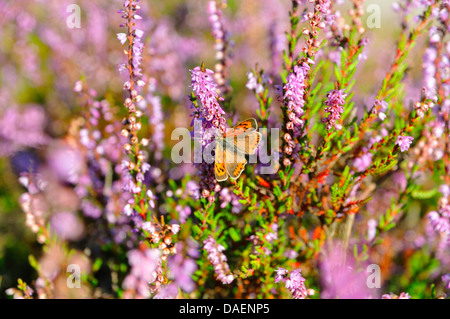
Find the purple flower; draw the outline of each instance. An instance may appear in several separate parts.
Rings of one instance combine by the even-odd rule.
[[[373,107],[373,112],[378,112],[378,116],[381,121],[384,121],[386,118],[387,117],[385,113],[387,111],[388,107],[388,103],[384,101],[377,100],[376,99],[374,103],[375,107],[374,109]]]
[[[401,292],[398,296],[391,292],[390,294],[383,294],[381,298],[382,299],[411,299],[411,296],[406,292]]]
[[[161,287],[161,288],[158,293],[154,296],[154,299],[175,299],[178,293],[178,288],[176,284],[173,283],[169,284],[169,285]]]
[[[0,156],[7,156],[25,147],[35,147],[47,144],[49,139],[45,133],[46,119],[46,115],[44,109],[37,105],[28,105],[21,111],[16,107],[12,106],[6,108],[0,118]]]
[[[198,65],[191,72],[191,86],[198,99],[201,104],[201,117],[205,120],[207,128],[215,127],[223,133],[225,132],[225,119],[223,116],[225,113],[218,103],[218,100],[222,100],[217,93],[217,85],[212,76],[215,73],[209,69],[202,70]]]
[[[354,165],[356,171],[358,172],[362,172],[366,170],[372,164],[372,160],[373,154],[367,151],[367,148],[363,148],[363,152],[359,157],[355,158],[353,165]]]
[[[321,297],[327,299],[333,299],[337,298],[342,299],[360,299],[373,297],[374,290],[367,287],[367,280],[365,272],[356,270],[355,262],[351,255],[346,253],[340,244],[336,244],[330,249],[328,249],[320,264],[321,274],[321,280],[323,287]]]
[[[208,20],[209,20],[211,27],[213,36],[215,40],[214,48],[216,53],[215,57],[216,59],[215,69],[216,73],[214,75],[216,81],[218,85],[218,91],[221,94],[225,94],[231,91],[227,77],[228,75],[227,68],[230,63],[230,56],[227,51],[228,47],[229,47],[228,42],[229,32],[225,29],[223,15],[222,17],[222,12],[217,6],[216,1],[209,1],[207,9],[209,16]]]
[[[226,256],[222,253],[225,249],[225,247],[221,245],[216,243],[215,239],[210,235],[204,242],[204,246],[203,248],[207,251],[208,255],[207,257],[208,259],[214,267],[215,272],[217,276],[217,280],[221,281],[224,284],[230,284],[234,280],[234,276],[231,273],[228,265]]]
[[[275,280],[275,284],[281,281],[285,282],[285,287],[291,292],[293,299],[304,299],[308,296],[308,292],[304,284],[305,280],[301,275],[301,269],[297,269],[290,272],[286,269],[279,267],[276,271]]]
[[[189,206],[184,206],[178,205],[176,206],[176,210],[178,213],[179,219],[182,224],[184,224],[187,220],[187,219],[191,214],[191,207]]]
[[[223,209],[227,207],[229,205],[231,205],[232,209],[231,210],[232,212],[237,214],[241,211],[242,205],[239,201],[240,198],[235,194],[227,188],[223,188],[220,192],[220,196],[219,197],[221,201],[220,207]]]
[[[285,276],[288,274],[288,270],[284,268],[279,267],[275,270],[276,272],[275,279],[275,283],[278,283],[279,281],[283,281],[285,280]]]
[[[414,139],[414,138],[410,136],[405,136],[401,135],[397,137],[395,144],[399,146],[402,153],[408,150]]]
[[[160,161],[162,158],[162,152],[164,148],[164,132],[165,128],[164,119],[164,115],[161,102],[161,98],[155,95],[156,80],[150,78],[148,88],[148,93],[145,100],[142,101],[150,104],[151,108],[151,116],[149,116],[149,120],[151,125],[153,129],[153,134],[151,139],[151,143],[153,147],[154,156],[157,161]]]
[[[291,272],[289,277],[290,278],[286,279],[286,285],[285,283],[286,288],[290,290],[294,299],[304,299],[308,296],[307,291],[304,283],[305,279],[301,276],[301,271],[302,270],[298,269]]]
[[[131,54],[130,73],[130,77],[137,80],[138,77],[142,76],[142,70],[140,69],[140,65],[142,61],[142,52],[144,45],[141,40],[143,35],[143,31],[139,29],[136,29],[136,20],[142,19],[142,17],[134,13],[141,8],[134,2],[138,1],[125,1],[124,5],[127,9],[118,11],[122,17],[126,21],[121,26],[127,27],[132,29],[132,31],[127,31],[131,34],[122,33],[118,33],[117,36],[122,45],[125,44],[126,40],[130,37],[128,52],[132,53]],[[122,69],[123,65],[118,68]]]
[[[153,249],[148,249],[144,251],[136,250],[131,250],[128,254],[128,261],[131,268],[130,273],[126,276],[123,282],[123,288],[128,291],[126,296],[133,297],[133,292],[138,297],[148,298],[150,295],[150,289],[149,284],[155,281],[157,277],[157,267],[160,260],[160,255],[159,250]]]
[[[304,98],[305,90],[306,86],[305,81],[308,71],[309,72],[310,68],[307,63],[303,63],[300,67],[296,65],[291,73],[287,77],[285,86],[283,87],[284,91],[284,95],[283,97],[286,102],[288,110],[287,114],[289,119],[292,123],[294,127],[301,127],[304,123],[299,119],[304,113],[303,107],[305,103]]]
[[[122,45],[125,44],[125,43],[127,39],[127,35],[124,33],[118,33],[117,36],[118,40],[120,41]]]
[[[83,169],[83,158],[81,152],[77,149],[64,144],[59,144],[50,148],[48,158],[49,165],[60,179],[65,182],[76,184],[80,177],[81,173]]]
[[[177,224],[172,224],[171,226],[171,230],[173,234],[177,234],[181,228],[181,226]]]
[[[322,122],[326,123],[326,129],[329,130],[333,127],[339,130],[342,128],[342,125],[337,122],[341,119],[341,116],[344,111],[345,97],[348,95],[342,90],[331,90],[327,95],[327,99],[324,104],[328,106],[324,110],[329,113],[330,113],[327,118],[322,119]]]
[[[441,192],[444,198],[445,197],[449,197],[450,195],[450,186],[445,184],[444,184],[439,187],[439,192]]]
[[[444,234],[450,234],[450,204],[445,196],[440,199],[439,204],[440,202],[438,211],[432,211],[427,214],[427,218],[429,222],[434,230],[436,232]]]
[[[249,90],[255,90],[256,93],[262,93],[264,90],[264,88],[261,83],[258,83],[257,79],[253,72],[248,72],[247,75],[248,80],[246,86]]]
[[[90,201],[88,200],[83,200],[81,204],[81,207],[84,215],[95,219],[99,218],[102,214],[102,209],[95,205]]]
[[[331,9],[331,1],[329,0],[319,0],[319,4],[317,6],[319,11],[324,14],[328,14]]]
[[[376,228],[378,223],[377,222],[374,218],[368,220],[367,225],[368,229],[367,230],[367,238],[370,242],[371,241],[375,238],[377,230]]]
[[[448,274],[444,274],[442,277],[442,280],[444,283],[446,287],[446,289],[450,289],[450,273],[446,273]]]
[[[207,162],[203,161],[202,154],[211,154],[213,144],[211,144],[216,134],[225,133],[225,127],[226,121],[224,117],[225,113],[219,104],[218,100],[222,100],[217,93],[217,85],[212,77],[213,71],[207,69],[203,70],[198,66],[191,71],[191,86],[196,96],[198,103],[198,108],[192,105],[195,110],[192,114],[193,118],[194,132],[194,138],[198,138],[202,147],[197,149],[194,155],[194,162],[199,157],[201,161],[197,166],[199,171],[200,181],[200,186],[203,198],[209,197],[212,191],[220,192],[220,187],[214,177],[214,172],[213,161]],[[210,201],[215,199],[211,196]]]
[[[184,244],[178,242],[176,249],[178,253],[174,255],[169,257],[168,262],[168,266],[170,270],[171,276],[174,280],[177,285],[184,291],[188,293],[192,292],[195,288],[195,284],[192,278],[192,276],[197,269],[197,265],[195,261],[186,256],[183,256],[181,252],[183,251]]]
[[[58,235],[61,239],[72,240],[76,241],[76,240],[80,239],[83,234],[84,230],[84,226],[80,221],[74,214],[67,212],[62,212],[53,215],[50,219],[50,227],[51,231]]]

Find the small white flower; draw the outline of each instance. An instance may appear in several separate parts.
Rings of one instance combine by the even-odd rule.
[[[142,37],[144,33],[142,30],[136,29],[135,32],[136,37],[141,38],[142,38]]]
[[[181,227],[179,227],[181,226],[177,224],[173,224],[172,223],[171,228],[173,234],[177,234],[179,231]]]
[[[142,224],[142,229],[149,232],[151,234],[155,232],[155,228],[152,223],[147,221]]]
[[[127,40],[127,35],[124,33],[119,33],[118,32],[117,37],[123,46],[123,43],[124,45]]]
[[[128,216],[131,216],[133,211],[133,209],[132,209],[130,204],[126,204],[128,205],[125,205],[124,209],[124,213]]]

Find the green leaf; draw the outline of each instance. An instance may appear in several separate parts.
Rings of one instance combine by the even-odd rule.
[[[100,258],[96,258],[92,266],[92,270],[93,272],[97,272],[101,267],[103,263],[103,260]]]
[[[429,199],[436,195],[438,191],[437,189],[432,189],[430,190],[414,190],[411,194],[411,196],[415,199]]]
[[[194,212],[194,216],[196,217],[201,221],[203,221],[204,217],[203,213],[201,211],[197,210],[195,211]]]
[[[201,230],[199,226],[195,224],[193,226],[192,224],[192,229],[193,233],[197,235],[201,234]]]
[[[33,269],[38,270],[39,265],[37,261],[33,255],[29,255],[28,257],[29,263],[30,265]]]
[[[236,230],[235,228],[229,228],[228,231],[228,233],[233,241],[238,242],[240,239],[240,235]]]

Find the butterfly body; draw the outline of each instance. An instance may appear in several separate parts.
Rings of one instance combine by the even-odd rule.
[[[255,119],[249,119],[238,124],[233,128],[221,136],[216,138],[215,169],[215,177],[218,182],[227,180],[229,175],[233,179],[237,179],[241,174],[244,169],[247,162],[245,155],[250,155],[255,154],[261,139],[261,134],[257,130],[257,123]]]

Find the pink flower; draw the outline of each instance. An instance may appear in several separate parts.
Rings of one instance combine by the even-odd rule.
[[[280,267],[276,270],[277,274],[275,276],[275,284],[281,281],[285,281],[285,287],[291,292],[293,299],[305,299],[309,295],[304,283],[306,279],[301,276],[301,269],[297,269],[290,272],[286,269]]]
[[[398,136],[396,141],[395,144],[399,146],[401,151],[404,152],[408,150],[414,138],[410,136],[404,136],[400,135],[402,136]]]
[[[335,243],[327,252],[324,256],[320,264],[321,276],[321,280],[323,288],[321,294],[321,298],[328,299],[362,299],[374,297],[376,293],[375,289],[370,289],[367,285],[367,279],[365,271],[358,271],[356,267],[356,263],[352,255],[347,253],[340,243]]]
[[[381,299],[411,299],[411,296],[406,292],[401,292],[398,296],[391,292],[390,294],[386,294],[382,295]]]
[[[58,235],[60,238],[74,241],[79,240],[82,236],[84,231],[84,227],[80,220],[74,214],[67,212],[61,212],[52,216],[50,220],[50,227],[51,231]]]
[[[286,288],[290,290],[294,299],[304,299],[306,298],[308,294],[304,283],[306,279],[301,276],[301,271],[302,270],[298,269],[291,272],[289,277],[290,278],[286,280]]]
[[[303,65],[299,66],[296,65],[291,73],[288,75],[285,86],[283,88],[285,93],[283,98],[287,101],[288,113],[289,118],[295,126],[302,126],[303,122],[299,119],[304,113],[303,107],[305,103],[304,99],[304,95],[306,86],[305,81],[307,74],[310,68],[308,64],[304,63]]]
[[[217,101],[222,100],[217,92],[217,85],[213,78],[214,71],[207,69],[203,70],[198,66],[191,70],[191,87],[201,103],[202,108],[201,109],[202,115],[207,123],[206,123],[206,128],[215,127],[219,129],[223,132],[225,132],[225,118],[223,117],[225,113]]]
[[[344,90],[331,90],[327,95],[327,99],[324,104],[327,106],[324,110],[329,113],[328,117],[323,119],[322,122],[326,123],[326,129],[329,130],[333,127],[339,130],[343,127],[337,122],[341,117],[341,116],[344,111],[343,105],[345,104],[345,97],[348,95],[344,93]]]
[[[127,39],[127,35],[124,33],[119,33],[118,32],[117,37],[123,46],[123,43],[124,45]]]
[[[209,236],[204,242],[204,246],[203,248],[207,251],[208,255],[207,257],[208,259],[214,267],[215,272],[217,276],[217,280],[221,281],[224,284],[230,284],[234,280],[234,276],[232,275],[228,265],[226,256],[222,253],[225,249],[225,247],[217,243],[213,237]]]
[[[275,276],[275,283],[278,283],[280,281],[284,281],[285,277],[288,273],[288,270],[280,267],[279,266],[277,270],[274,270],[278,273]]]

